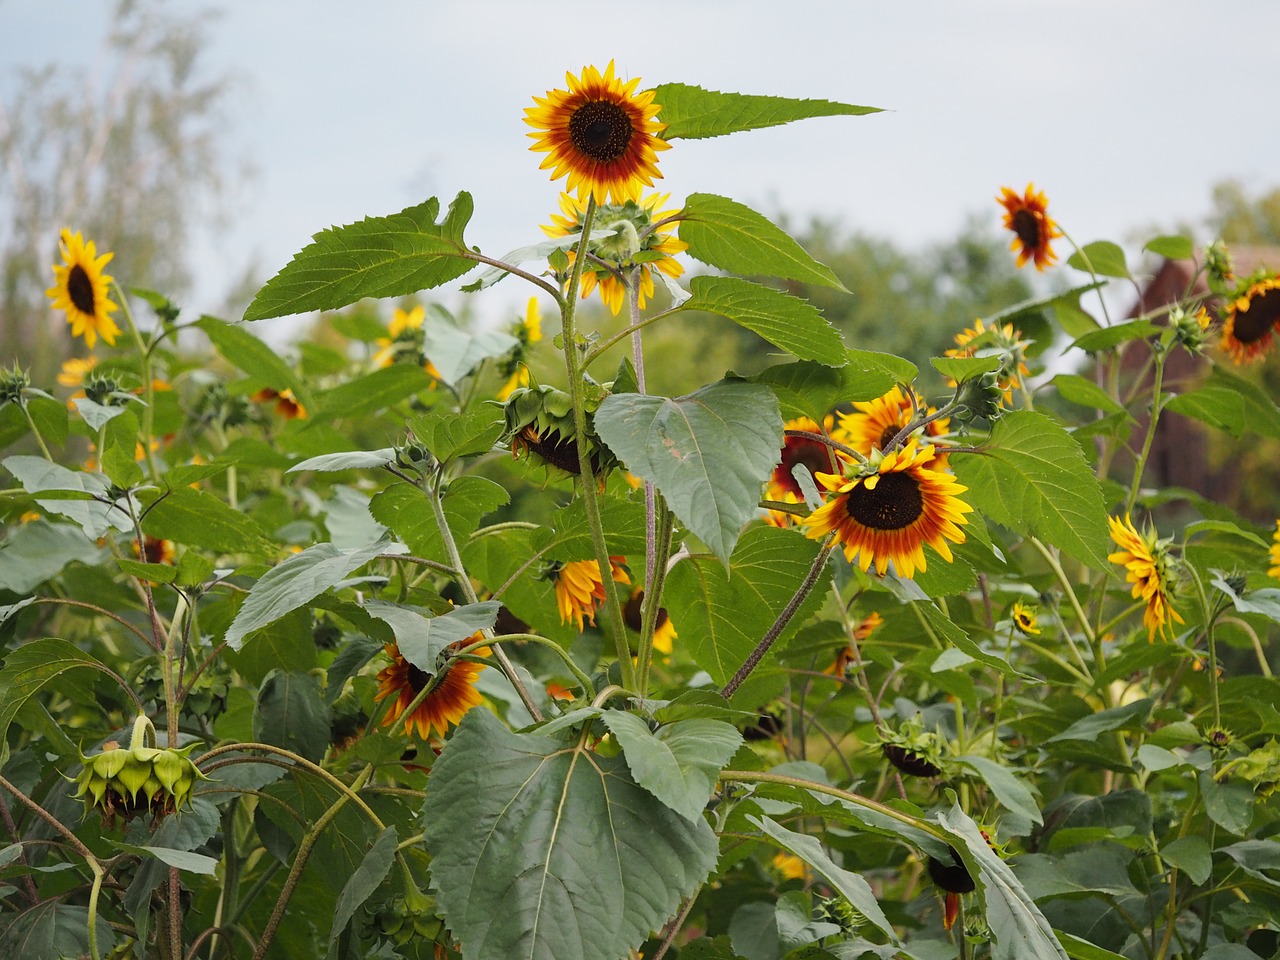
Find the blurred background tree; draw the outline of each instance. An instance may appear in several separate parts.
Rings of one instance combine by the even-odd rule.
[[[207,16],[178,18],[156,2],[118,0],[99,63],[90,71],[83,63],[61,62],[21,73],[0,105],[0,346],[0,358],[21,357],[37,385],[49,383],[58,365],[73,349],[62,315],[51,312],[44,290],[51,284],[59,231],[66,226],[116,254],[107,272],[126,282],[180,296],[191,284],[186,260],[193,224],[218,222],[218,200],[226,193],[228,168],[222,150],[225,117],[222,112],[231,84],[227,77],[208,77],[201,57]]]

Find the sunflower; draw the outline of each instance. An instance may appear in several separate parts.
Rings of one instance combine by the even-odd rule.
[[[856,662],[856,655],[852,644],[847,644],[837,650],[832,664],[825,668],[822,672],[840,677],[846,677]],[[885,622],[878,612],[873,611],[861,620],[854,630],[854,640],[860,643],[865,640]]]
[[[1149,641],[1153,640],[1157,632],[1165,639],[1172,639],[1172,622],[1182,624],[1184,620],[1173,607],[1171,599],[1172,589],[1170,578],[1173,560],[1169,553],[1168,541],[1159,541],[1153,533],[1139,534],[1126,514],[1124,521],[1108,516],[1111,539],[1122,549],[1108,555],[1108,560],[1126,568],[1126,582],[1133,583],[1132,597],[1147,602],[1142,621],[1149,631]]]
[[[922,399],[910,388],[905,392],[898,386],[894,386],[890,391],[875,400],[853,403],[854,412],[839,414],[839,424],[844,442],[864,455],[870,455],[873,450],[884,451],[895,436],[915,418],[917,413],[934,414],[937,408],[926,407]],[[931,438],[941,437],[948,432],[949,419],[943,418],[928,423],[922,430]],[[940,451],[935,469],[945,467],[945,451]],[[921,431],[915,431],[911,436],[919,436]]]
[[[84,358],[70,358],[63,362],[60,371],[56,377],[57,382],[64,387],[79,388],[83,387],[86,376],[92,371],[98,362],[95,356],[91,355]]]
[[[1252,362],[1262,357],[1271,346],[1280,318],[1280,277],[1272,275],[1254,281],[1236,297],[1227,309],[1221,336],[1221,349],[1230,354],[1236,365]]]
[[[936,454],[933,445],[918,446],[914,439],[902,448],[871,459],[865,466],[844,461],[853,475],[818,473],[815,479],[835,496],[804,520],[807,537],[817,539],[833,532],[851,563],[856,554],[860,568],[866,572],[874,562],[878,574],[884,575],[891,560],[900,576],[908,578],[927,568],[923,545],[928,543],[950,563],[953,558],[946,540],[962,544],[966,538],[959,525],[969,522],[964,515],[973,509],[958,496],[966,490],[952,475],[930,468]]]
[[[415,727],[420,738],[429,739],[434,728],[443,737],[451,725],[456,725],[467,711],[481,703],[482,699],[474,684],[485,665],[463,660],[449,660],[444,677],[413,711],[405,725],[411,733]],[[395,643],[385,645],[385,652],[392,662],[376,675],[380,687],[374,699],[378,701],[394,696],[382,726],[390,726],[400,720],[408,707],[433,677],[405,659]],[[477,634],[468,640],[452,645],[451,650],[460,649],[464,644],[481,636]],[[471,652],[480,655],[488,655],[488,648],[481,647]]]
[[[1010,249],[1018,252],[1017,265],[1020,269],[1029,260],[1033,261],[1038,272],[1057,260],[1057,255],[1051,250],[1051,241],[1064,236],[1047,213],[1048,202],[1043,192],[1036,192],[1033,184],[1028,183],[1023,197],[1009,187],[1002,188],[1001,193],[996,199],[1005,209],[1003,226],[1016,234]]]
[[[802,464],[813,478],[820,471],[833,469],[831,448],[819,441],[803,437],[785,436],[779,463],[773,470],[766,487],[765,499],[796,504],[805,504],[803,492],[793,473],[793,468]],[[801,431],[830,436],[834,420],[828,416],[821,427],[809,418],[801,417],[784,423],[784,431]],[[799,522],[799,518],[787,512],[770,510],[765,515],[766,522],[773,526],[787,527]]]
[[[502,369],[508,378],[497,394],[497,400],[505,402],[517,388],[530,386],[530,371],[523,361],[530,346],[542,340],[541,315],[536,297],[531,297],[528,302],[524,319],[516,323],[513,333],[517,340],[517,345],[509,356],[506,364]]]
[[[1010,324],[986,326],[981,318],[977,318],[971,328],[967,328],[953,338],[957,347],[945,350],[945,356],[959,358],[978,356],[1000,356],[1002,366],[996,371],[997,383],[1002,392],[1005,405],[1011,405],[1013,391],[1021,389],[1024,379],[1031,374],[1025,360],[1030,341],[1023,340],[1021,331]],[[954,388],[958,384],[953,380],[948,379],[948,384]]]
[[[374,357],[374,364],[385,367],[398,363],[411,363],[421,367],[434,379],[431,388],[442,378],[438,370],[424,354],[425,334],[424,327],[425,309],[421,304],[408,311],[395,307],[388,329],[388,337],[376,339],[376,344],[382,348]]]
[[[635,92],[639,78],[624,82],[614,77],[614,62],[610,61],[603,75],[593,66],[585,66],[580,78],[566,73],[567,90],[549,90],[545,98],[533,97],[537,106],[525,109],[525,122],[536,131],[527,135],[536,140],[531,151],[548,153],[539,168],[552,168],[552,181],[568,174],[567,189],[576,192],[581,199],[593,196],[597,204],[637,199],[642,186],[653,186],[653,179],[662,177],[658,170],[656,152],[670,148],[658,135],[667,127],[654,119],[662,108],[653,102],[655,91]]]
[[[673,648],[673,641],[678,636],[665,607],[659,607],[652,640],[654,649],[665,655],[670,655]],[[638,633],[642,627],[642,605],[644,594],[643,587],[636,585],[623,609],[623,619],[628,627]]]
[[[289,420],[298,419],[306,419],[308,415],[305,406],[296,399],[291,389],[277,391],[271,388],[265,388],[253,394],[251,398],[256,403],[268,403],[274,401],[277,414]]]
[[[562,624],[574,621],[580,633],[584,628],[584,619],[595,625],[595,612],[602,607],[605,601],[605,593],[598,564],[595,560],[567,561],[554,574],[555,594]],[[619,556],[611,556],[612,579],[617,583],[630,585],[631,581],[624,566],[626,558]]]
[[[1038,625],[1038,613],[1035,607],[1017,600],[1011,608],[1010,615],[1016,630],[1025,635],[1039,635],[1041,631]]]
[[[171,541],[153,537],[148,535],[143,537],[142,555],[139,555],[137,540],[133,541],[132,546],[134,554],[146,562],[154,564],[172,564],[175,557],[174,547]]]
[[[687,249],[687,244],[671,234],[670,227],[651,229],[652,225],[677,215],[679,210],[659,210],[668,200],[670,194],[650,194],[645,197],[619,204],[602,205],[597,212],[592,232],[609,231],[611,235],[589,241],[588,250],[594,257],[613,265],[614,269],[593,261],[586,265],[582,276],[581,297],[586,298],[599,286],[602,300],[616,317],[625,302],[626,287],[618,273],[635,265],[635,258],[643,254],[645,258],[640,264],[637,298],[639,308],[643,309],[655,291],[653,268],[674,279],[684,274],[684,266],[672,258]],[[580,235],[585,222],[586,204],[567,193],[561,193],[560,204],[563,216],[552,214],[552,224],[541,226],[544,233],[553,238]],[[577,250],[568,250],[570,264]]]
[[[1270,548],[1270,558],[1272,565],[1268,571],[1268,575],[1276,579],[1280,579],[1280,520],[1277,519],[1273,545]]]
[[[53,299],[53,309],[64,309],[72,329],[73,336],[83,336],[87,346],[92,349],[99,335],[109,345],[113,345],[121,330],[109,315],[119,308],[108,296],[108,289],[113,279],[102,271],[115,254],[109,252],[98,256],[94,242],[85,242],[80,232],[73,233],[65,227],[61,232],[59,246],[65,265],[53,265],[56,284],[46,290],[46,295]]]

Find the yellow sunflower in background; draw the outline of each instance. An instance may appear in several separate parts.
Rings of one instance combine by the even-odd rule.
[[[120,308],[108,297],[108,290],[113,278],[102,271],[114,255],[111,251],[98,256],[94,242],[85,242],[80,232],[73,233],[65,227],[61,232],[59,246],[65,265],[53,265],[56,284],[46,290],[46,295],[53,299],[53,309],[64,309],[74,337],[82,335],[89,349],[94,346],[99,335],[109,345],[113,345],[121,330],[109,315]]]
[[[595,614],[605,603],[605,594],[598,563],[594,560],[567,561],[554,573],[554,586],[561,623],[575,622],[579,631],[584,630],[584,619],[595,626]],[[610,557],[613,582],[630,585],[631,581],[624,566],[626,558],[619,556]]]
[[[474,685],[485,665],[463,660],[449,660],[444,678],[413,711],[406,723],[409,732],[415,732],[423,739],[430,739],[433,729],[443,737],[451,725],[456,725],[467,711],[483,702]],[[432,675],[426,673],[404,658],[395,643],[385,645],[385,652],[392,662],[377,674],[379,689],[374,699],[378,702],[394,696],[382,725],[391,726],[402,718],[407,708],[432,679]],[[452,649],[459,649],[466,643],[481,637],[479,633],[468,640],[453,645]],[[488,655],[488,648],[482,647],[471,652],[483,656]]]
[[[251,398],[256,403],[269,403],[274,401],[276,413],[287,420],[299,419],[307,419],[308,415],[305,406],[296,399],[291,389],[277,391],[271,388],[265,388],[254,393]]]
[[[914,390],[904,391],[895,385],[890,391],[875,400],[853,403],[854,412],[839,414],[839,422],[843,441],[862,454],[869,455],[875,450],[883,451],[897,434],[913,420],[919,411],[928,414],[936,413],[936,408],[927,406]],[[922,432],[933,439],[948,433],[949,419],[943,418],[925,425]],[[946,451],[939,449],[937,469],[945,466]],[[919,438],[921,430],[912,434]]]
[[[497,399],[505,402],[517,388],[530,386],[530,372],[524,361],[528,348],[542,340],[540,308],[536,297],[531,297],[528,302],[525,317],[517,324],[513,334],[517,339],[518,344],[510,358],[510,367],[503,370],[508,373],[508,378],[497,394]]]
[[[847,677],[851,669],[856,663],[856,655],[852,644],[847,644],[837,650],[832,664],[822,671],[838,677]],[[873,611],[861,620],[854,630],[854,639],[859,643],[863,642],[877,629],[884,623],[883,617],[877,612]]]
[[[1270,558],[1272,565],[1268,571],[1268,575],[1276,579],[1280,579],[1280,520],[1277,520],[1276,525],[1277,529],[1273,537],[1274,542],[1270,549]]]
[[[1131,597],[1147,602],[1142,621],[1148,629],[1150,642],[1158,632],[1162,639],[1172,639],[1172,623],[1185,623],[1172,605],[1172,587],[1170,578],[1173,560],[1169,554],[1168,541],[1159,541],[1153,533],[1139,534],[1127,514],[1123,521],[1113,517],[1108,517],[1111,538],[1121,549],[1108,555],[1108,560],[1125,568],[1127,582],[1133,584]]]
[[[425,337],[424,324],[426,307],[419,305],[407,311],[401,308],[395,308],[388,329],[389,337],[376,339],[376,344],[382,348],[374,357],[373,362],[379,366],[389,366],[396,363],[410,363],[422,367],[436,382],[442,379],[440,373],[425,355],[424,349]]]
[[[533,97],[537,106],[525,109],[525,122],[534,128],[532,151],[548,153],[539,168],[552,170],[552,181],[567,175],[567,189],[578,193],[581,200],[593,195],[597,204],[637,199],[642,186],[653,186],[653,179],[662,177],[657,168],[657,152],[671,146],[657,136],[667,127],[654,119],[661,107],[653,102],[655,91],[635,92],[640,78],[624,82],[614,77],[614,63],[611,59],[603,75],[595,66],[585,66],[580,78],[566,72],[567,90],[556,89],[548,91],[545,98]]]
[[[1040,635],[1041,631],[1038,625],[1038,612],[1033,605],[1026,604],[1021,601],[1016,601],[1011,608],[1010,615],[1015,628],[1022,634],[1030,636]]]
[[[677,633],[664,606],[658,609],[653,638],[653,648],[663,654],[669,656],[673,649],[673,640],[677,638]],[[628,628],[639,633],[642,627],[642,605],[644,594],[643,588],[638,584],[632,592],[623,609],[623,618]]]
[[[1029,183],[1023,195],[1008,187],[1003,187],[997,200],[1005,209],[1003,225],[1015,234],[1010,249],[1017,252],[1017,265],[1020,269],[1029,260],[1033,261],[1038,272],[1058,259],[1051,247],[1051,241],[1063,236],[1047,212],[1048,201],[1044,193],[1036,191],[1033,184]]]
[[[969,522],[964,515],[973,508],[958,497],[967,489],[951,475],[929,467],[936,455],[932,445],[919,446],[913,440],[905,446],[873,460],[865,468],[848,462],[848,467],[860,472],[852,475],[817,473],[817,481],[835,496],[804,520],[809,538],[819,539],[833,532],[849,563],[857,556],[859,566],[865,573],[873,562],[879,575],[884,575],[891,560],[899,576],[909,578],[927,566],[922,546],[929,544],[950,563],[953,558],[947,542],[964,543],[965,536],[959,525]]]
[[[1264,356],[1274,339],[1280,319],[1280,277],[1272,275],[1254,281],[1235,298],[1226,310],[1221,336],[1221,349],[1231,355],[1233,362],[1237,365],[1254,362]]]
[[[834,469],[831,448],[819,441],[803,437],[785,436],[779,464],[772,471],[765,492],[765,499],[797,504],[804,504],[804,495],[793,473],[793,467],[803,465],[815,480],[818,472]],[[829,416],[821,427],[810,419],[801,417],[784,423],[784,430],[830,435],[834,420]],[[766,522],[773,526],[786,527],[799,523],[800,519],[793,514],[771,510],[765,516]]]
[[[611,235],[590,241],[588,247],[590,254],[616,266],[619,272],[633,266],[636,255],[659,256],[641,262],[637,295],[638,306],[642,310],[655,291],[653,268],[674,279],[683,275],[684,266],[672,258],[687,249],[687,244],[671,233],[671,225],[649,231],[651,225],[677,215],[679,210],[659,210],[669,199],[669,194],[650,194],[640,199],[600,206],[591,232],[612,231]],[[601,264],[587,263],[582,276],[581,296],[586,299],[599,284],[601,299],[616,317],[625,302],[626,287],[616,272]],[[567,193],[560,194],[561,215],[551,214],[552,224],[541,226],[544,233],[553,238],[580,235],[585,221],[586,204]],[[573,262],[577,250],[568,250],[569,262]]]
[[[57,382],[63,386],[73,388],[83,387],[86,377],[98,363],[96,356],[91,355],[84,358],[70,358],[64,361],[56,378]]]
[[[1001,359],[1001,366],[997,371],[997,384],[1003,392],[1003,400],[1006,405],[1011,405],[1013,391],[1021,389],[1024,379],[1031,374],[1025,360],[1030,341],[1023,340],[1021,331],[1009,324],[987,326],[981,318],[976,318],[973,326],[955,335],[953,339],[957,346],[944,352],[944,356],[957,358],[998,355]],[[956,381],[948,379],[949,386],[956,387]]]

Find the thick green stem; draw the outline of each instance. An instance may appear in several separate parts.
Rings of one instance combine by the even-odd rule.
[[[46,460],[53,462],[54,460],[30,412],[24,398],[18,404]]]
[[[143,435],[143,449],[148,468],[148,475],[153,482],[158,479],[159,474],[152,446],[154,427],[154,386],[150,352],[134,320],[125,292],[118,283],[113,283],[127,324],[137,344],[144,382],[143,387],[145,403],[141,427]]]
[[[647,697],[649,674],[652,661],[653,639],[661,606],[674,523],[673,517],[664,500],[657,497],[655,505],[658,509],[658,528],[655,533],[654,546],[648,552],[650,567],[645,582],[642,615],[641,636],[638,650],[637,689],[642,697]]]

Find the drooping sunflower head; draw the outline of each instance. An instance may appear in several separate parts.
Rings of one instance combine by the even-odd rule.
[[[873,450],[884,451],[901,430],[919,416],[935,413],[937,408],[927,406],[921,397],[908,387],[906,391],[897,385],[876,400],[853,402],[854,412],[839,414],[841,438],[851,447],[864,455],[870,455]],[[909,437],[937,438],[948,433],[949,419],[942,418],[914,431]],[[940,450],[938,468],[945,466],[945,451]]]
[[[59,245],[64,264],[54,264],[55,284],[45,292],[53,301],[53,308],[64,310],[74,336],[82,336],[91,349],[99,336],[109,345],[113,345],[120,330],[110,315],[119,308],[108,295],[112,277],[104,273],[105,266],[115,256],[111,251],[98,256],[94,242],[83,240],[81,233],[63,228]]]
[[[1021,388],[1025,379],[1031,374],[1026,362],[1027,351],[1032,342],[1022,339],[1021,331],[1009,324],[987,326],[981,318],[976,318],[973,326],[955,335],[954,340],[957,347],[945,350],[945,356],[955,358],[998,356],[1002,362],[996,373],[997,384],[1003,393],[1005,405],[1011,405],[1013,392]],[[958,386],[953,379],[947,381],[951,387]]]
[[[655,91],[636,92],[639,78],[624,82],[614,76],[614,64],[611,60],[603,74],[595,66],[586,66],[579,77],[566,73],[567,90],[551,89],[544,98],[534,96],[535,107],[525,108],[525,123],[534,128],[532,151],[548,153],[539,167],[552,170],[552,181],[567,175],[567,190],[577,192],[581,200],[593,195],[597,204],[620,203],[637,198],[642,186],[652,186],[654,178],[661,178],[656,153],[671,146],[658,136],[667,127],[655,119],[661,108],[654,101]]]
[[[805,501],[803,491],[795,476],[795,468],[803,467],[815,481],[818,472],[832,470],[834,462],[830,447],[821,441],[805,437],[785,435],[779,463],[774,467],[766,486],[765,499],[802,505]],[[797,431],[830,436],[835,420],[828,415],[821,427],[807,416],[784,422],[784,431]],[[777,510],[769,510],[764,519],[772,526],[787,527],[799,523],[799,518],[792,514]]]
[[[1172,639],[1173,623],[1185,623],[1173,606],[1175,562],[1170,550],[1170,539],[1160,540],[1152,530],[1139,534],[1127,514],[1123,521],[1113,517],[1108,517],[1110,536],[1120,549],[1108,555],[1109,561],[1125,568],[1127,582],[1132,584],[1131,596],[1146,603],[1142,620],[1149,632],[1149,641],[1153,641],[1157,633],[1164,639]]]
[[[1010,613],[1014,628],[1021,634],[1029,636],[1035,636],[1040,634],[1041,630],[1038,625],[1038,612],[1035,606],[1019,600],[1013,604]]]
[[[524,457],[548,467],[549,471],[558,476],[581,475],[571,400],[567,393],[546,385],[535,385],[515,387],[507,397],[504,408],[505,428],[500,441],[509,444],[513,457]],[[592,415],[604,396],[594,396],[587,400],[587,432],[588,455],[593,473],[602,479],[618,463],[612,453],[595,435],[592,425]]]
[[[594,560],[580,560],[554,565],[548,572],[553,581],[561,623],[575,622],[579,631],[584,630],[584,621],[595,625],[595,613],[604,605],[606,597],[598,563]],[[630,577],[625,566],[625,556],[610,556],[611,574],[614,582],[630,586]]]
[[[642,310],[655,291],[653,268],[674,279],[684,274],[684,266],[672,258],[687,249],[687,244],[671,233],[671,225],[653,226],[675,215],[680,211],[659,209],[669,200],[669,194],[651,193],[639,199],[599,206],[592,229],[593,238],[601,231],[609,231],[609,235],[588,241],[590,254],[611,266],[591,261],[583,268],[581,295],[585,298],[599,285],[602,300],[616,316],[624,305],[626,288],[621,275],[635,266],[639,267],[637,295],[638,305]],[[566,192],[560,195],[561,215],[551,215],[551,225],[543,225],[542,230],[552,238],[580,235],[585,222],[586,204]],[[568,252],[569,263],[573,262],[577,251]]]
[[[1276,521],[1276,530],[1273,536],[1274,541],[1270,549],[1270,560],[1272,564],[1268,571],[1268,575],[1276,579],[1280,579],[1280,520]]]
[[[1033,184],[1029,183],[1021,196],[1010,187],[1003,187],[997,200],[1004,208],[1003,226],[1015,234],[1010,248],[1017,253],[1017,266],[1022,268],[1030,259],[1039,272],[1058,259],[1051,247],[1051,241],[1063,235],[1047,212],[1048,201],[1044,193],[1036,191]]]
[[[1221,335],[1221,349],[1230,354],[1234,363],[1238,365],[1254,362],[1264,356],[1274,341],[1280,322],[1280,276],[1271,274],[1259,277],[1241,287],[1226,310]]]
[[[818,473],[816,479],[835,496],[804,520],[807,537],[819,539],[833,532],[849,563],[856,557],[864,573],[873,563],[881,576],[892,562],[899,576],[909,578],[927,566],[923,546],[927,543],[950,563],[953,558],[947,542],[963,543],[966,537],[960,528],[972,508],[959,497],[968,488],[959,484],[951,474],[931,468],[936,455],[933,445],[918,446],[915,440],[885,455],[873,455],[865,465],[845,460],[846,474]]]
[[[665,655],[670,655],[673,648],[673,640],[677,638],[677,633],[665,607],[660,607],[657,612],[654,632],[652,640],[654,649]],[[642,620],[644,592],[642,586],[637,585],[633,590],[623,609],[623,619],[629,629],[640,633],[643,624]]]
[[[383,726],[391,726],[403,719],[407,730],[425,740],[431,737],[433,730],[443,738],[450,726],[458,723],[468,710],[482,703],[482,697],[474,685],[484,665],[470,661],[450,658],[435,672],[429,673],[404,658],[396,644],[392,643],[383,648],[391,662],[377,674],[379,689],[375,697],[376,702],[394,697],[382,722]],[[444,670],[444,675],[427,695],[404,720],[405,714],[414,700],[438,676],[438,670]],[[468,640],[452,645],[450,653],[481,636],[477,634]],[[472,651],[475,655],[486,656],[489,648],[482,647]]]

